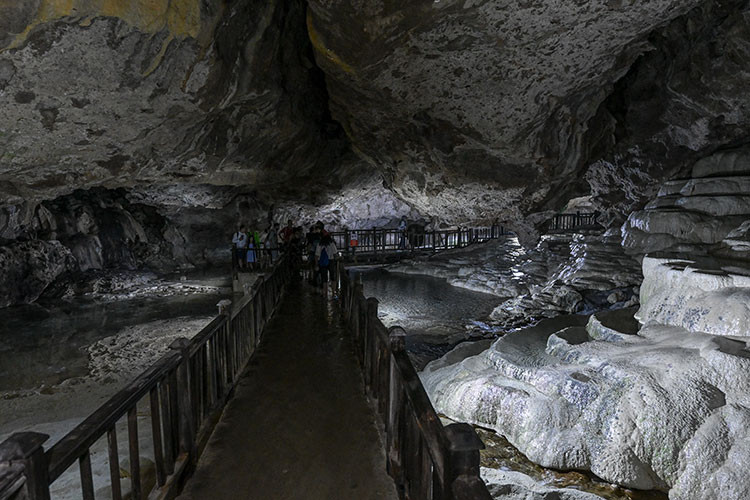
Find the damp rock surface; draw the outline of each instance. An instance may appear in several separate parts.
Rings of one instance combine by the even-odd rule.
[[[505,335],[480,355],[448,357],[428,365],[421,376],[435,408],[452,418],[494,428],[535,463],[559,469],[585,469],[608,481],[633,488],[667,490],[673,499],[743,498],[749,486],[745,479],[735,480],[738,468],[748,460],[746,444],[748,437],[743,423],[750,413],[750,401],[745,390],[750,358],[742,354],[740,347],[717,342],[714,335],[688,331],[680,327],[648,323],[637,334],[612,332],[630,330],[600,313],[583,328],[582,323],[541,323],[536,327]],[[733,481],[721,481],[721,477],[732,477]]]
[[[644,281],[640,289],[641,295],[641,307],[636,316],[641,323],[658,323],[680,327],[692,332],[704,332],[722,336],[746,337],[750,335],[750,310],[747,305],[750,298],[750,273],[735,274],[730,266],[725,269],[703,267],[700,262],[686,260],[664,259],[645,257],[643,261]]]

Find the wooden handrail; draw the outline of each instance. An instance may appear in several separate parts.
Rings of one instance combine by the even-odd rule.
[[[443,426],[405,349],[405,332],[399,326],[387,330],[377,315],[378,300],[364,297],[362,284],[353,282],[343,264],[339,262],[340,295],[342,306],[353,336],[358,359],[362,365],[366,389],[369,395],[377,400],[378,414],[385,428],[388,472],[395,481],[401,498],[439,500],[491,500],[490,492],[479,476],[479,449],[485,447],[472,427],[466,424],[452,424],[447,427]]]
[[[550,223],[549,230],[556,231],[566,231],[581,228],[598,225],[596,220],[599,214],[595,212],[593,213],[584,213],[576,212],[578,213],[559,214],[555,215]]]
[[[503,226],[495,225],[493,226],[436,231],[416,232],[403,231],[396,229],[376,229],[339,231],[330,233],[338,249],[345,252],[383,254],[410,251],[434,251],[465,247],[471,244],[487,241],[511,234]],[[357,246],[353,247],[351,243],[353,232],[357,235]]]
[[[229,398],[244,368],[252,357],[267,321],[273,313],[291,276],[290,258],[284,256],[276,265],[267,279],[259,279],[249,296],[240,301],[230,315],[220,314],[190,340],[178,339],[170,346],[171,350],[95,411],[45,453],[42,444],[48,436],[32,433],[15,434],[0,444],[0,462],[6,461],[13,466],[4,467],[0,463],[0,499],[15,498],[33,500],[49,500],[49,485],[78,460],[81,477],[82,496],[85,500],[94,499],[93,475],[91,468],[90,447],[102,437],[107,436],[112,494],[114,499],[122,499],[116,425],[121,418],[127,417],[128,446],[130,457],[131,499],[172,498],[193,467],[219,413]],[[151,425],[157,483],[153,492],[142,491],[136,405],[147,396],[151,407]]]
[[[50,483],[55,480],[87,450],[132,407],[145,395],[170,371],[176,368],[181,360],[177,352],[170,352],[161,358],[125,388],[121,390],[60,440],[46,452],[47,460],[49,464],[49,479]]]

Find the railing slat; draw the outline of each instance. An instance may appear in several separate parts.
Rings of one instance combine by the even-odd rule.
[[[138,437],[137,414],[137,407],[133,406],[128,412],[127,418],[128,426],[129,454],[130,460],[131,492],[131,497],[135,500],[140,500],[142,494],[141,490],[140,471],[140,461]]]
[[[117,442],[116,430],[114,426],[107,431],[108,443],[109,468],[110,470],[110,481],[113,500],[122,500],[122,495],[120,479],[120,469]]]
[[[150,403],[152,430],[152,436],[154,452],[157,486],[162,487],[166,481],[166,474],[164,461],[162,437],[161,432],[161,415],[157,388],[153,388],[150,392]]]
[[[168,381],[164,380],[159,384],[161,415],[161,421],[164,439],[164,446],[165,470],[169,476],[174,472],[174,448],[173,443],[176,438],[173,433],[171,424],[172,420],[169,395]]]

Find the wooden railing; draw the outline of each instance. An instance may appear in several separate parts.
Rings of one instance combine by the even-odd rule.
[[[343,252],[368,253],[378,254],[393,253],[406,250],[413,251],[437,251],[455,248],[462,248],[474,243],[483,242],[509,234],[503,226],[492,226],[451,230],[419,232],[409,231],[402,231],[395,229],[379,229],[357,230],[335,232],[331,234],[338,249]],[[351,247],[352,235],[356,235],[358,243],[356,247]]]
[[[550,231],[567,231],[575,229],[595,226],[597,223],[596,219],[598,215],[597,213],[576,213],[572,214],[556,214],[550,224]]]
[[[469,424],[452,424],[444,427],[430,402],[427,394],[405,349],[405,331],[397,326],[388,330],[378,318],[378,300],[373,298],[365,299],[362,284],[353,282],[342,263],[339,263],[340,293],[343,308],[354,338],[356,351],[363,370],[366,389],[371,397],[376,398],[378,414],[385,428],[388,471],[396,483],[401,498],[424,500],[490,500],[491,496],[479,475],[479,451],[485,446]]]
[[[117,423],[122,418],[126,419],[129,460],[130,498],[135,500],[173,498],[193,468],[221,412],[260,340],[266,323],[273,313],[291,276],[289,260],[283,257],[266,280],[261,276],[252,291],[241,299],[232,309],[219,315],[192,339],[179,339],[170,346],[170,351],[45,452],[42,445],[49,437],[38,433],[16,433],[0,445],[0,499],[46,500],[50,498],[50,485],[77,461],[80,471],[81,495],[84,500],[94,499],[94,487],[90,448],[101,438],[106,435],[112,496],[116,500],[123,498],[119,457]],[[138,404],[142,401],[149,406],[151,438],[157,483],[149,493],[141,482],[138,415]]]

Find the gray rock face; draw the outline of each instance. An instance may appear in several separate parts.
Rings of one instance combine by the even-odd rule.
[[[671,181],[662,185],[657,197],[646,205],[644,209],[631,213],[622,229],[624,247],[633,252],[645,254],[655,252],[671,254],[686,253],[690,256],[703,255],[720,255],[734,257],[745,252],[743,242],[744,227],[750,215],[750,158],[745,148],[713,154],[696,163],[692,171],[693,178]]]
[[[747,97],[745,89],[747,6],[740,0],[661,0],[638,4],[581,2],[563,6],[550,2],[532,2],[518,6],[487,0],[396,3],[310,0],[308,19],[304,0],[238,0],[230,5],[219,0],[151,0],[140,3],[24,0],[0,6],[0,195],[3,205],[47,199],[92,186],[140,188],[136,186],[239,185],[268,192],[274,202],[300,201],[316,206],[352,180],[350,174],[385,177],[387,187],[418,212],[456,223],[500,218],[514,223],[525,243],[550,210],[563,207],[572,194],[594,194],[615,222],[651,194],[657,182],[717,148],[747,141]],[[351,150],[371,163],[353,170],[339,163]],[[311,185],[324,194],[319,198],[308,192]]]
[[[634,208],[652,192],[655,181],[681,168],[685,159],[697,159],[713,148],[747,138],[747,95],[735,90],[746,85],[743,68],[747,59],[745,2],[682,1],[622,2],[529,2],[520,5],[484,0],[395,3],[310,0],[309,28],[319,64],[328,76],[332,113],[344,126],[355,147],[378,165],[384,165],[392,188],[422,211],[439,213],[456,222],[500,213],[515,221],[539,207],[560,209],[573,191],[583,193],[584,177],[605,209],[626,210]]]
[[[48,199],[90,186],[126,187],[142,183],[263,185],[314,174],[316,165],[330,166],[338,153],[337,128],[326,118],[325,91],[311,57],[304,21],[304,2],[295,0],[267,2],[243,0],[229,7],[219,0],[152,1],[133,4],[50,1],[43,10],[37,1],[26,0],[0,5],[0,105],[4,111],[0,123],[0,195]]]
[[[30,242],[18,242],[0,247],[0,307],[6,307],[14,304],[34,301],[41,295],[48,285],[65,272],[75,269],[76,262],[70,250],[57,241],[34,241]]]

